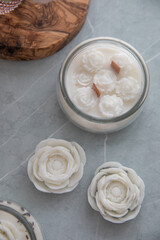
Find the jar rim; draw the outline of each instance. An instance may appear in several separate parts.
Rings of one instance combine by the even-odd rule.
[[[139,109],[143,104],[148,94],[150,81],[149,73],[148,68],[143,58],[137,50],[129,44],[119,39],[110,37],[99,37],[95,38],[91,38],[79,44],[69,52],[69,53],[64,60],[61,67],[59,75],[59,80],[61,92],[68,106],[77,114],[81,117],[89,121],[97,123],[105,123],[103,124],[109,123],[118,122],[126,119],[133,115],[133,114],[139,110]],[[85,113],[76,107],[70,99],[65,86],[65,76],[66,70],[68,66],[70,63],[70,61],[75,54],[84,47],[90,46],[93,43],[99,43],[101,42],[105,42],[117,45],[118,46],[122,47],[130,52],[136,59],[141,66],[142,68],[144,79],[144,85],[143,90],[139,99],[133,107],[123,114],[119,116],[107,119],[105,118],[98,118]]]
[[[23,211],[27,211],[27,212],[30,216],[31,217],[32,217],[34,221],[36,221],[34,217],[30,214],[29,214],[27,210],[16,203],[14,202],[0,200],[0,211],[2,211],[7,213],[11,215],[17,219],[25,228],[27,231],[29,235],[31,240],[37,240],[37,237],[34,231],[33,227],[29,221],[25,218],[25,216],[18,211],[17,208],[23,209]],[[12,205],[13,203],[16,208],[11,207],[13,206]]]

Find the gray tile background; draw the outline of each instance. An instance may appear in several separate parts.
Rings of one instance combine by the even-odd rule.
[[[45,240],[114,240],[160,240],[160,234],[160,131],[160,60],[160,0],[92,0],[86,22],[80,33],[63,49],[54,55],[43,60],[24,62],[13,62],[0,60],[0,162],[0,198],[16,201],[27,208],[39,220]],[[99,36],[108,36],[120,38],[134,46],[142,55],[148,64],[151,77],[150,92],[143,112],[140,116],[132,125],[121,131],[107,136],[92,134],[82,131],[69,122],[59,107],[56,98],[56,83],[58,79],[58,73],[62,62],[67,53],[80,42],[89,38]],[[106,221],[96,212],[91,209],[87,201],[86,192],[95,170],[103,161],[118,161],[127,166],[134,168],[143,179],[146,186],[146,195],[139,215],[135,220],[119,225],[113,224]],[[85,167],[84,176],[79,185],[72,193],[61,195],[44,194],[37,191],[30,182],[26,172],[27,160],[37,144],[50,135],[59,138],[63,138],[70,141],[74,140],[81,144],[86,151],[87,157],[87,163]]]

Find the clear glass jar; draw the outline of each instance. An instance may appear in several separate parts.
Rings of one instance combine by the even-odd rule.
[[[118,39],[105,37],[99,38],[94,38],[83,42],[77,46],[68,54],[63,63],[60,71],[60,75],[58,84],[57,88],[57,92],[59,103],[62,109],[72,122],[84,130],[97,133],[105,133],[117,131],[127,126],[133,122],[137,117],[141,111],[147,96],[149,88],[149,74],[148,69],[145,62],[140,54],[132,46],[125,42]],[[67,92],[66,87],[66,82],[68,70],[69,66],[80,53],[92,45],[97,44],[105,44],[105,43],[120,47],[126,51],[133,56],[136,60],[142,72],[143,80],[143,88],[140,96],[136,103],[133,107],[123,114],[117,117],[107,119],[94,117],[87,114],[76,107],[71,100]]]
[[[38,224],[34,217],[24,208],[15,203],[7,201],[0,201],[0,239],[9,239],[13,239],[18,240],[16,239],[33,240],[43,240],[42,234]]]

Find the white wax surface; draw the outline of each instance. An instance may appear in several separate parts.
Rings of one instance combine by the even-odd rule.
[[[25,240],[26,238],[26,234],[28,238],[28,240],[30,240],[30,237],[26,229],[22,223],[18,221],[18,219],[12,215],[4,211],[1,211],[0,209],[0,219],[1,223],[0,224],[1,224],[7,228],[9,227],[7,226],[10,226],[9,229],[12,233],[13,232],[13,239],[14,239],[19,240]],[[9,240],[12,239],[12,238],[9,238],[9,236],[7,236],[5,231],[0,231],[0,240],[1,238],[1,234],[5,239]]]
[[[139,99],[142,92],[144,83],[143,74],[142,70],[138,62],[134,56],[129,52],[120,46],[116,46],[112,44],[105,43],[97,44],[87,47],[82,50],[76,55],[70,64],[66,73],[65,80],[66,89],[70,99],[77,108],[89,115],[93,116],[97,118],[104,119],[111,118],[122,115],[133,107]],[[118,64],[121,69],[119,74],[111,67],[112,60]],[[94,82],[101,93],[101,97],[97,97],[96,92],[91,88]],[[105,99],[110,100],[105,103]]]

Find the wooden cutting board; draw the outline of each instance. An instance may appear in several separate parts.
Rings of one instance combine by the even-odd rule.
[[[30,0],[23,0],[21,4],[13,11],[9,13],[4,15],[0,15],[0,58],[11,60],[25,60],[38,59],[49,56],[57,51],[66,45],[79,31],[83,25],[85,20],[89,5],[90,0],[53,0],[49,2],[44,4],[40,3]]]

